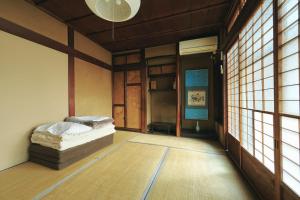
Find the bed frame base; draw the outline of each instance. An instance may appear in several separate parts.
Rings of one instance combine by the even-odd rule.
[[[58,151],[58,150],[47,147],[42,146],[38,144],[31,144],[29,148],[29,160],[36,163],[40,164],[53,169],[59,170],[64,168],[72,164],[105,147],[113,143],[113,134],[112,134],[96,140],[95,140],[79,146],[75,147],[62,151]]]

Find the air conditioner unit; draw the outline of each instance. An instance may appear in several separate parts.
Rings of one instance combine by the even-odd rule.
[[[218,46],[218,38],[217,36],[214,36],[210,37],[202,38],[184,41],[181,41],[179,44],[179,49],[180,55],[186,55],[202,53],[213,52],[217,50]]]

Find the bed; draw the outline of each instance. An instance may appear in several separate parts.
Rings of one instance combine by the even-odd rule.
[[[31,143],[29,149],[29,160],[31,161],[57,170],[62,169],[83,158],[113,143],[113,137],[115,130],[112,120],[108,120],[104,123],[96,123],[101,126],[94,126],[90,119],[88,123],[92,126],[83,125],[85,123],[65,122],[48,123],[40,126],[35,129],[31,137]]]

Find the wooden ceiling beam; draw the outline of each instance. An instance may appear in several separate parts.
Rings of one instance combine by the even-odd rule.
[[[67,23],[71,23],[71,22],[83,19],[87,17],[93,16],[94,15],[91,11],[91,13],[77,17],[67,20],[64,21]]]
[[[34,0],[34,4],[37,5],[39,5],[44,3],[48,0]]]
[[[224,23],[217,23],[215,24],[211,24],[203,25],[195,27],[173,31],[158,32],[151,34],[145,34],[132,37],[119,40],[116,40],[111,42],[101,43],[101,44],[105,46],[105,45],[109,45],[114,43],[115,44],[121,42],[133,40],[137,40],[139,39],[146,40],[150,38],[160,37],[162,36],[176,34],[184,32],[197,30],[213,28],[219,28],[224,25],[222,24]],[[99,40],[98,42],[100,42]]]
[[[169,19],[175,18],[175,17],[188,15],[197,13],[207,9],[212,9],[221,7],[228,6],[229,3],[228,0],[224,0],[224,1],[214,4],[204,7],[196,9],[186,11],[174,14],[166,15],[168,16],[154,18],[149,20],[145,20],[135,23],[123,25],[115,27],[115,30],[126,28],[137,25],[142,25],[151,22],[156,22],[163,21]],[[85,35],[90,36],[91,36],[99,34],[105,32],[111,31],[111,29],[104,29],[104,30],[92,32]]]
[[[130,42],[125,41],[117,44],[118,45],[114,44],[104,46],[104,47],[109,49],[113,52],[123,51],[133,49],[141,48],[145,48],[162,45],[167,44],[176,43],[183,40],[188,40],[197,38],[202,37],[206,37],[220,34],[217,28],[210,28],[208,29],[202,29],[197,30],[193,33],[189,31],[189,32],[182,33],[175,35],[168,35],[161,37],[157,37],[146,40],[134,40]]]

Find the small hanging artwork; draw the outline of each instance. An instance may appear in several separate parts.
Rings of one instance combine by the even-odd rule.
[[[188,120],[208,120],[208,69],[190,69],[185,71],[185,119]]]
[[[194,106],[205,107],[207,102],[206,101],[206,90],[200,89],[192,89],[187,91],[187,105],[190,106]]]

